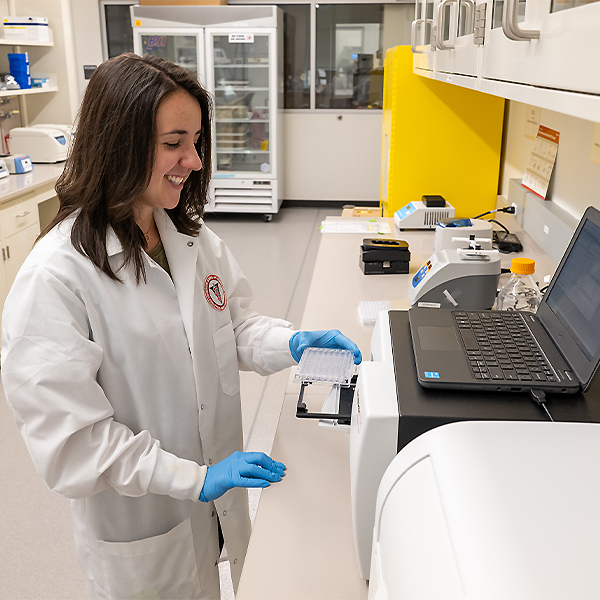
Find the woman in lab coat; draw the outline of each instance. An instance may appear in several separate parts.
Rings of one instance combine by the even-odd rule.
[[[6,300],[3,318],[2,378],[6,396],[37,469],[50,489],[71,499],[77,554],[88,580],[91,598],[219,598],[218,558],[220,553],[218,530],[222,529],[235,587],[239,581],[250,533],[246,487],[264,487],[281,479],[285,467],[262,453],[243,453],[239,368],[266,375],[294,364],[306,346],[349,348],[360,363],[359,348],[338,332],[294,332],[288,322],[259,315],[250,309],[251,289],[224,243],[201,222],[211,168],[210,97],[187,71],[161,59],[128,54],[100,64],[89,83],[79,114],[74,147],[56,187],[61,209],[23,265]]]

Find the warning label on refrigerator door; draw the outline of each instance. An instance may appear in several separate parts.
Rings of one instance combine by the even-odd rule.
[[[229,43],[254,43],[254,34],[250,33],[230,33],[229,36]]]

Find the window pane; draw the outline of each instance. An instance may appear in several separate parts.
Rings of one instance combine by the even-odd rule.
[[[392,5],[362,4],[341,4],[319,5],[317,9],[316,72],[316,108],[366,108],[381,109],[383,101],[383,70],[386,49],[397,45],[410,44],[410,26],[414,16],[414,3]]]
[[[108,58],[114,57],[127,52],[133,52],[133,34],[131,24],[129,5],[105,5],[105,19],[107,40]]]
[[[302,5],[278,5],[283,10],[284,30],[284,108],[310,108],[310,5],[304,4]]]

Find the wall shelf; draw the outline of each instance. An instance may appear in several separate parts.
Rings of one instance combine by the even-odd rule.
[[[49,41],[39,41],[26,39],[20,40],[9,38],[0,38],[0,46],[15,46],[48,47],[53,47],[54,45],[52,29],[49,29]]]
[[[55,86],[50,86],[52,87],[40,88],[21,89],[7,90],[0,90],[0,97],[21,96],[38,94],[43,93],[57,92],[58,88]]]

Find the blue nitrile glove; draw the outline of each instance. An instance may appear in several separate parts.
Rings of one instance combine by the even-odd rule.
[[[308,347],[329,348],[334,349],[351,350],[354,354],[354,363],[359,365],[362,361],[362,356],[360,351],[356,344],[346,337],[338,330],[320,330],[316,331],[299,331],[292,336],[289,341],[289,345],[292,356],[296,362],[299,362],[303,352]]]
[[[203,502],[207,502],[217,499],[230,489],[235,487],[262,488],[269,486],[269,482],[279,482],[284,475],[285,465],[272,459],[263,452],[241,452],[237,451],[225,459],[213,465],[207,469],[205,480],[199,499]]]

